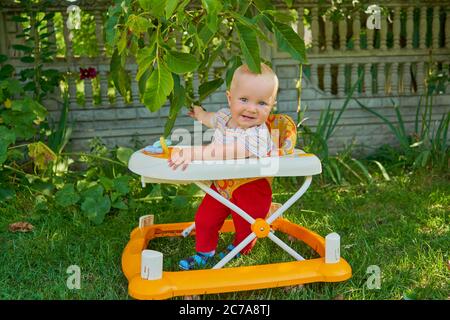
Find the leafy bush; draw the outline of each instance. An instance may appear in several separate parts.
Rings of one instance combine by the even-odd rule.
[[[360,107],[382,120],[388,127],[394,135],[399,144],[399,148],[395,148],[391,146],[385,145],[373,155],[374,158],[378,157],[393,163],[394,166],[401,166],[407,170],[430,167],[440,170],[444,170],[448,169],[449,155],[448,138],[448,134],[450,119],[450,112],[444,113],[439,121],[432,121],[433,109],[433,100],[436,95],[445,92],[449,82],[449,77],[447,73],[438,69],[435,64],[431,69],[426,80],[426,91],[417,106],[413,132],[408,132],[399,106],[392,101],[397,120],[397,123],[392,122],[376,111],[369,108],[355,98]],[[425,104],[421,105],[423,100],[425,100]]]
[[[139,83],[139,90],[142,103],[152,112],[159,110],[169,97],[170,104],[170,114],[165,130],[165,136],[169,135],[179,111],[183,106],[190,106],[194,103],[198,104],[217,89],[224,83],[222,72],[226,69],[226,82],[229,86],[233,72],[244,60],[253,72],[260,73],[260,40],[272,45],[266,33],[274,34],[279,48],[289,54],[300,63],[306,62],[304,42],[288,23],[293,21],[293,16],[280,14],[271,3],[266,1],[206,0],[201,1],[201,5],[187,0],[183,1],[129,0],[115,0],[113,5],[108,9],[108,17],[105,28],[107,45],[114,49],[110,68],[115,87],[126,100],[130,98],[130,79],[125,67],[128,57],[133,57],[137,61],[138,67],[136,79]],[[216,59],[222,62],[222,66],[216,68],[210,80],[210,72]],[[199,87],[194,89],[194,72],[198,72]],[[290,5],[292,1],[285,1]]]
[[[356,181],[364,184],[373,182],[373,178],[369,171],[372,170],[369,165],[374,166],[375,170],[380,170],[384,179],[388,180],[390,179],[384,166],[379,162],[375,160],[370,161],[358,160],[352,156],[352,151],[353,145],[351,145],[337,155],[333,156],[329,154],[328,143],[334,132],[339,121],[354,93],[360,84],[363,75],[360,73],[359,78],[350,89],[342,106],[339,110],[337,116],[331,108],[331,103],[321,112],[319,120],[315,130],[306,125],[306,119],[304,116],[306,109],[298,113],[298,127],[299,125],[298,137],[302,142],[301,144],[307,152],[311,152],[317,155],[321,159],[323,168],[323,173],[321,176],[322,181],[337,184],[341,184]]]

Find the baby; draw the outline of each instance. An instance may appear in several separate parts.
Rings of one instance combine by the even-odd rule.
[[[278,79],[274,72],[266,64],[261,64],[261,74],[252,73],[246,64],[236,69],[233,76],[229,91],[226,92],[229,108],[222,109],[217,112],[207,112],[195,105],[189,115],[208,127],[215,129],[212,141],[209,145],[184,148],[174,148],[168,163],[174,170],[180,167],[184,170],[192,160],[213,160],[234,159],[266,156],[275,148],[268,128],[265,123],[274,105],[278,88]],[[233,243],[228,246],[225,251],[220,253],[221,259],[252,232],[250,224],[230,209],[207,194],[200,205],[195,217],[196,235],[196,254],[186,259],[180,261],[179,266],[186,271],[203,266],[214,256],[218,241],[220,230],[226,218],[231,214],[236,231]],[[268,180],[263,177],[253,179],[235,179],[232,183],[239,186],[227,194],[225,185],[227,181],[216,181],[211,185],[211,189],[226,195],[230,201],[242,209],[255,219],[260,218],[264,219],[270,207],[272,199],[272,191]],[[246,255],[255,244],[256,239],[244,248],[241,252]]]

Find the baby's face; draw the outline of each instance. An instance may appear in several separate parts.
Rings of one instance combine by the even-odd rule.
[[[230,91],[227,91],[227,96],[232,118],[237,126],[244,129],[263,124],[267,119],[270,113],[272,107],[275,102],[276,94],[273,80],[265,76],[246,74],[240,75],[235,84]]]

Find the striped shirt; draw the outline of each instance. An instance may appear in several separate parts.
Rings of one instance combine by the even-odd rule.
[[[230,108],[224,108],[216,112],[213,118],[213,122],[215,130],[213,136],[212,143],[225,144],[236,142],[247,150],[251,154],[257,157],[266,157],[274,147],[269,130],[266,124],[264,123],[258,126],[254,126],[249,128],[228,128],[227,124],[231,117]]]

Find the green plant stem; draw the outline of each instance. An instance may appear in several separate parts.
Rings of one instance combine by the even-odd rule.
[[[109,162],[125,167],[128,167],[122,163],[112,160],[108,158],[103,157],[90,154],[84,153],[63,153],[60,155],[65,156],[84,156]]]
[[[34,73],[35,95],[35,99],[40,102],[40,80],[41,76],[40,71],[40,36],[38,30],[36,26],[36,19],[37,13],[33,11],[30,11],[30,25],[32,32],[34,40]]]
[[[5,168],[14,172],[19,173],[23,175],[30,175],[36,178],[37,178],[41,179],[41,177],[33,174],[27,173],[23,171],[19,170],[7,165],[3,165],[3,168]]]
[[[8,150],[10,150],[23,147],[26,146],[28,146],[28,142],[27,144],[23,144],[15,146],[9,147]]]

